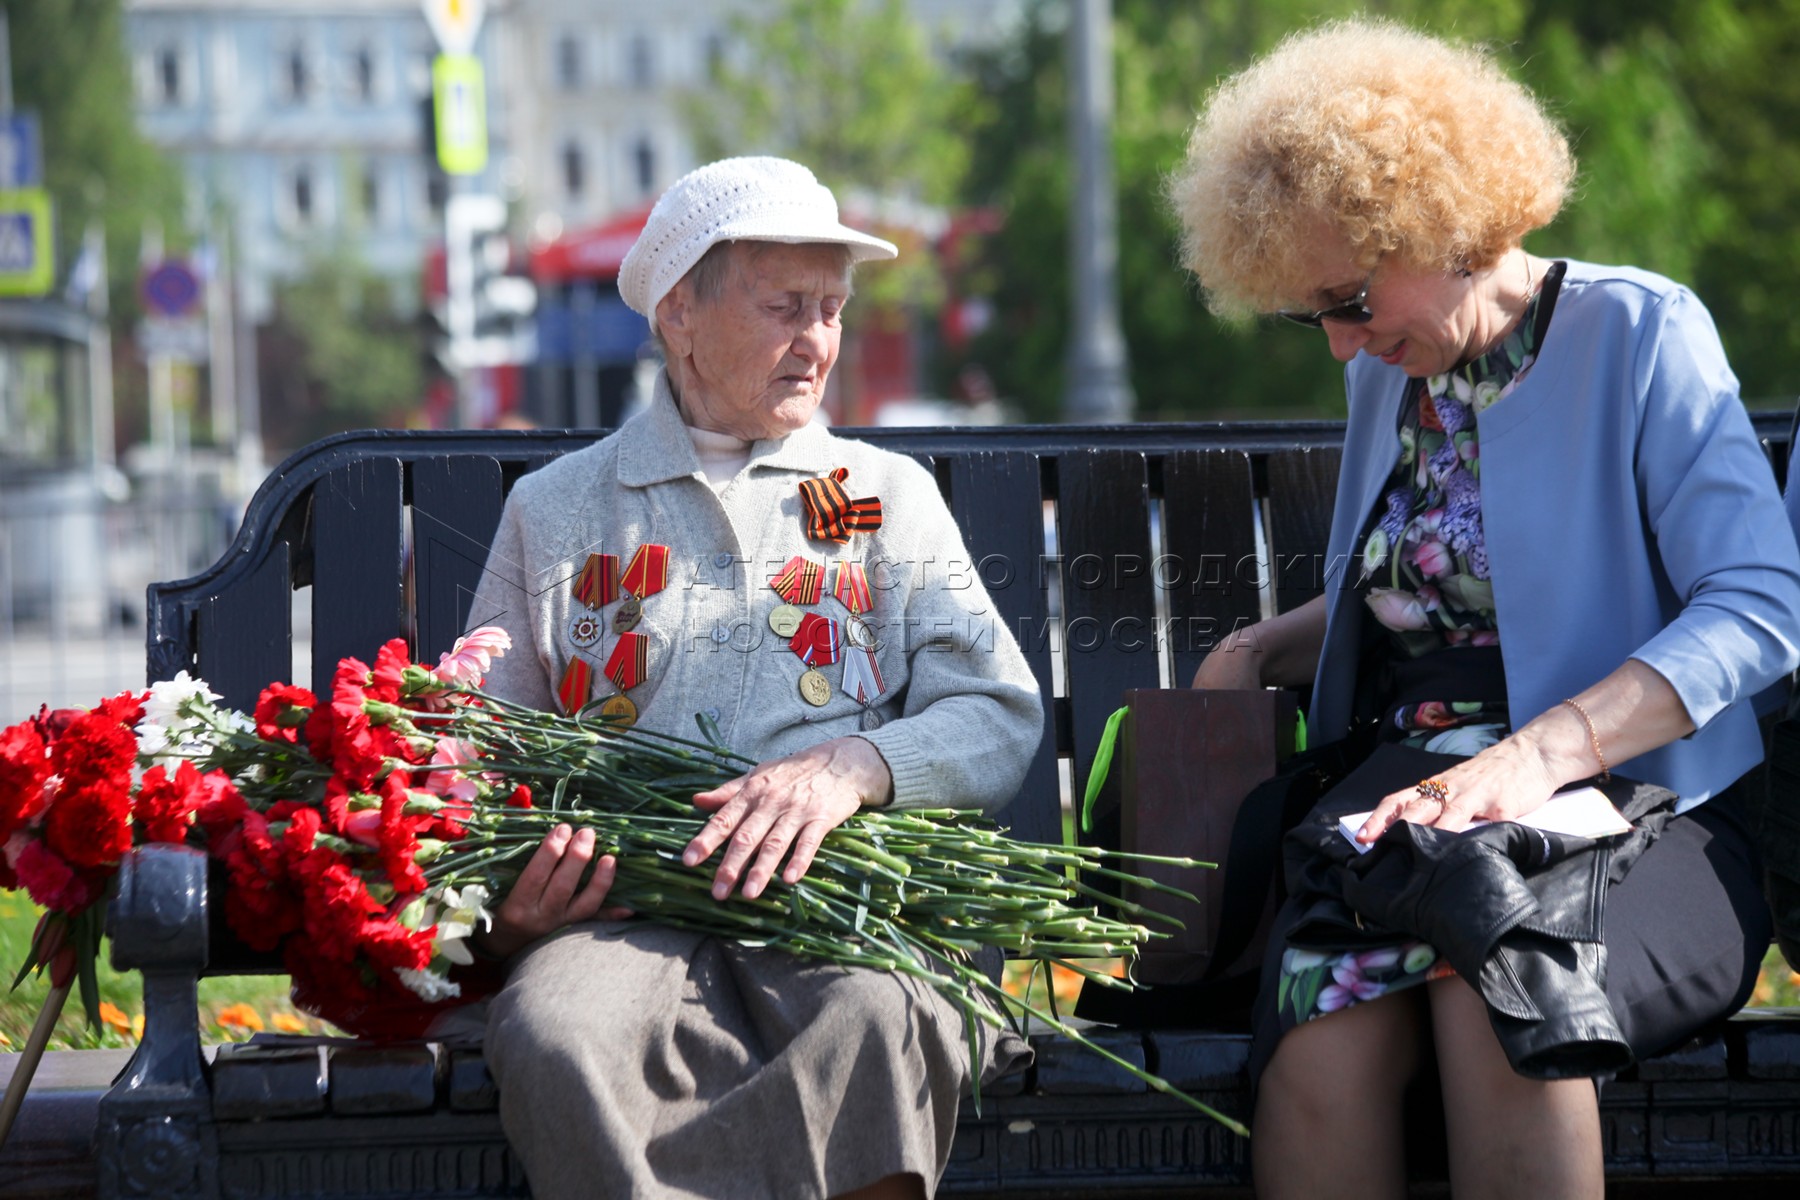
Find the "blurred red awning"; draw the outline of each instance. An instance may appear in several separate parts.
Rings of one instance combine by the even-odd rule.
[[[616,279],[624,258],[641,233],[648,219],[650,207],[645,206],[621,214],[597,226],[568,233],[552,242],[532,250],[530,256],[530,275],[540,283],[588,279],[609,281]]]

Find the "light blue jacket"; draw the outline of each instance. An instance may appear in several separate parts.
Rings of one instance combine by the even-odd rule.
[[[1717,793],[1761,759],[1763,749],[1750,699],[1800,663],[1800,555],[1770,468],[1753,432],[1709,314],[1690,290],[1649,272],[1570,261],[1537,362],[1513,392],[1478,416],[1484,522],[1511,712],[1520,725],[1636,657],[1671,682],[1698,729],[1688,737],[1612,767],[1628,776],[1667,786],[1681,795],[1684,810]],[[1317,742],[1340,736],[1348,724],[1364,606],[1356,593],[1355,540],[1398,461],[1397,417],[1406,379],[1401,370],[1360,354],[1346,369],[1349,420],[1330,542],[1328,624],[1310,719]]]

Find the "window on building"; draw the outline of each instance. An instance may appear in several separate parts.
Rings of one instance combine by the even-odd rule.
[[[282,52],[278,66],[279,85],[286,99],[294,103],[303,103],[309,98],[312,87],[311,68],[304,46],[296,44]]]
[[[555,77],[561,90],[572,91],[581,86],[581,48],[577,37],[571,33],[564,33],[557,38],[555,46]]]
[[[372,104],[376,97],[376,63],[373,49],[363,45],[352,52],[347,70],[350,95],[362,104]]]
[[[633,157],[638,190],[641,195],[650,195],[655,183],[655,151],[648,137],[641,137],[636,141],[633,151]]]
[[[565,143],[561,152],[561,163],[565,194],[572,199],[578,198],[583,194],[586,182],[585,176],[586,172],[583,152],[579,144],[571,140]]]
[[[627,72],[631,85],[639,90],[654,87],[655,64],[653,43],[647,35],[638,33],[632,35],[628,42],[628,55]]]
[[[291,199],[293,216],[297,225],[309,226],[315,223],[317,215],[314,177],[310,167],[302,166],[296,168],[291,177]]]
[[[426,173],[426,201],[430,210],[435,217],[441,218],[445,212],[448,194],[448,181],[444,173],[434,167],[428,167]]]
[[[180,53],[175,47],[165,46],[156,52],[154,62],[154,95],[161,105],[172,106],[180,104],[182,100],[182,68]]]

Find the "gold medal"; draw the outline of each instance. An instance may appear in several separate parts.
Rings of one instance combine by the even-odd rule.
[[[771,630],[778,636],[784,638],[791,638],[799,629],[804,615],[798,607],[791,605],[781,605],[772,610],[768,619]]]
[[[615,613],[612,622],[614,633],[622,633],[632,630],[640,621],[642,614],[642,602],[638,597],[632,596],[625,601]]]
[[[627,727],[634,725],[638,717],[637,707],[627,696],[615,695],[607,698],[600,705],[601,718],[614,726]]]
[[[831,687],[824,675],[816,669],[809,669],[800,677],[799,688],[802,698],[809,704],[815,707],[823,707],[831,700]]]
[[[883,724],[883,720],[879,712],[873,708],[865,708],[860,715],[860,727],[863,731],[868,732],[876,730]]]

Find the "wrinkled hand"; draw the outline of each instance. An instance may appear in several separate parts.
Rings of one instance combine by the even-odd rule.
[[[855,736],[840,738],[761,764],[743,776],[695,797],[696,806],[714,813],[683,853],[683,863],[695,867],[726,846],[711,892],[716,900],[725,900],[742,877],[741,895],[752,900],[762,894],[786,854],[787,864],[780,877],[789,885],[804,877],[824,836],[866,805],[886,804],[892,793],[892,775],[872,743]]]
[[[630,909],[603,904],[616,875],[616,860],[611,854],[600,857],[586,886],[581,886],[581,876],[594,856],[594,831],[586,828],[574,832],[568,824],[559,824],[546,836],[495,913],[492,928],[476,936],[483,952],[505,958],[544,936],[570,924],[594,918],[619,919],[631,915]]]
[[[1493,821],[1513,820],[1535,810],[1547,801],[1562,782],[1533,744],[1514,735],[1433,776],[1443,782],[1448,793],[1443,805],[1410,787],[1384,797],[1358,832],[1357,839],[1363,843],[1373,842],[1398,819],[1451,831],[1465,830],[1474,819]]]

